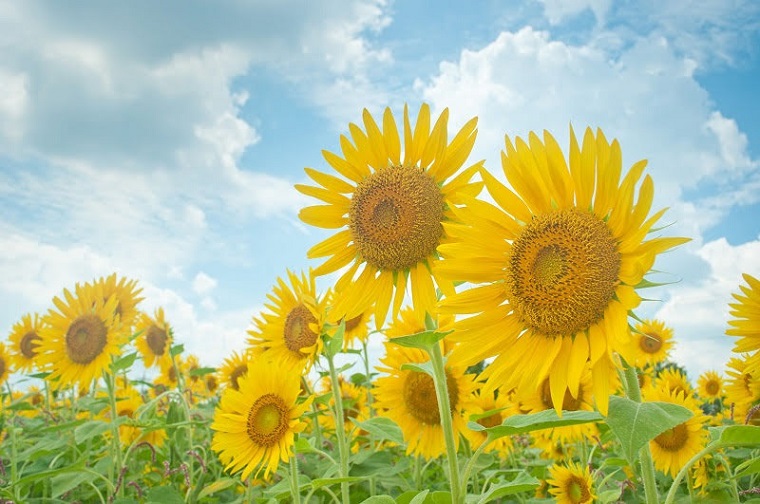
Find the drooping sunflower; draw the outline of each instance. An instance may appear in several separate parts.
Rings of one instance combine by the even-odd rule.
[[[160,368],[170,363],[170,351],[172,343],[172,331],[170,325],[166,322],[163,307],[158,307],[154,313],[154,317],[150,317],[147,313],[142,313],[138,316],[135,331],[141,331],[135,340],[135,347],[141,354],[145,367],[148,368],[155,366]]]
[[[35,359],[37,355],[37,350],[40,340],[39,331],[42,324],[40,316],[36,314],[26,314],[22,316],[21,320],[14,324],[9,335],[10,349],[11,353],[10,358],[10,363],[17,372],[27,373],[32,371],[35,366]]]
[[[126,343],[128,336],[123,325],[119,324],[116,309],[117,300],[114,295],[104,299],[100,291],[93,286],[81,285],[76,288],[77,296],[73,295],[69,290],[64,289],[63,298],[55,297],[53,302],[57,309],[50,309],[45,316],[39,334],[41,339],[37,348],[37,360],[39,367],[51,371],[47,378],[55,388],[63,388],[76,384],[84,388],[89,388],[93,381],[108,372],[112,358],[121,354],[122,345]]]
[[[0,385],[1,387],[10,375],[11,371],[10,353],[8,352],[4,343],[0,343]],[[2,404],[0,400],[0,407]]]
[[[454,354],[471,364],[495,356],[494,362],[485,370],[491,384],[537,388],[548,375],[555,408],[560,408],[566,388],[575,397],[584,365],[591,362],[595,397],[600,412],[607,413],[611,371],[616,365],[612,353],[621,351],[628,342],[628,313],[642,301],[635,289],[653,265],[657,255],[689,240],[683,238],[647,237],[665,209],[648,217],[655,190],[649,174],[639,183],[647,161],[638,161],[623,175],[621,150],[617,141],[609,143],[601,131],[586,130],[581,148],[571,127],[569,164],[552,135],[545,131],[543,142],[532,132],[527,143],[518,137],[514,145],[506,136],[506,151],[502,152],[503,171],[514,192],[485,170],[480,172],[495,204],[471,198],[464,207],[454,209],[458,222],[444,222],[444,228],[451,241],[438,247],[444,260],[437,263],[438,274],[452,280],[472,282],[476,286],[446,298],[440,309],[447,313],[472,316],[459,320],[452,338],[468,344],[458,346]]]
[[[78,285],[76,289],[85,288],[93,288],[102,297],[104,301],[113,296],[116,300],[115,314],[118,318],[119,323],[125,326],[125,330],[129,332],[139,313],[137,306],[143,298],[139,297],[142,289],[137,287],[137,280],[130,280],[124,277],[118,277],[115,272],[107,277],[101,277],[95,280],[91,283],[86,283],[82,286]]]
[[[746,273],[742,275],[747,285],[740,285],[741,294],[731,294],[739,302],[728,304],[731,308],[730,313],[733,317],[729,322],[730,328],[726,331],[727,335],[740,338],[736,341],[733,351],[737,353],[750,353],[748,364],[751,372],[760,372],[760,280]]]
[[[705,425],[708,420],[693,397],[680,390],[670,390],[661,386],[651,390],[645,401],[657,401],[673,403],[688,408],[694,415],[686,421],[664,432],[656,437],[649,443],[655,468],[674,478],[680,470],[692,457],[706,446],[708,436],[708,432]]]
[[[304,430],[306,423],[301,419],[313,400],[312,395],[299,403],[301,369],[284,367],[282,362],[265,360],[257,363],[255,372],[252,368],[239,380],[239,390],[229,387],[225,389],[215,413],[211,428],[214,432],[211,447],[218,455],[226,470],[232,473],[242,470],[241,479],[245,480],[253,471],[257,478],[263,468],[265,479],[276,470],[280,461],[287,462],[293,454],[292,448],[295,441],[295,434]]]
[[[324,327],[325,305],[324,300],[317,297],[314,275],[310,271],[308,275],[302,272],[301,277],[288,270],[287,275],[290,287],[282,278],[278,278],[277,284],[267,296],[271,303],[264,304],[268,311],[261,312],[260,318],[253,317],[254,329],[248,329],[250,350],[255,358],[266,352],[268,360],[274,360],[293,367],[306,363],[308,368],[321,353],[322,343],[321,335]]]
[[[379,415],[392,419],[400,426],[407,446],[405,453],[419,455],[427,459],[438,457],[445,451],[444,436],[434,382],[432,377],[426,373],[409,369],[401,369],[405,363],[423,363],[429,360],[427,353],[420,349],[401,347],[389,341],[385,341],[386,354],[377,370],[384,375],[375,380],[375,407]],[[475,433],[466,427],[470,414],[475,413],[473,395],[475,387],[474,375],[465,374],[467,366],[456,360],[448,357],[445,367],[452,422],[456,441],[458,445],[460,434],[473,438]]]
[[[228,387],[239,390],[238,381],[247,374],[249,362],[251,361],[249,353],[243,352],[233,351],[223,362],[219,369],[219,373],[224,384]]]
[[[645,320],[636,324],[632,333],[632,337],[626,357],[631,365],[642,367],[647,364],[652,365],[666,361],[673,346],[673,330],[662,321],[658,320]]]
[[[404,300],[408,285],[416,311],[433,313],[436,302],[436,284],[443,292],[453,292],[453,282],[439,278],[433,267],[438,258],[437,247],[447,239],[442,223],[452,218],[452,207],[460,202],[460,194],[477,195],[483,184],[469,182],[480,167],[477,163],[456,175],[467,159],[475,142],[477,117],[467,122],[449,144],[447,129],[449,112],[445,108],[431,129],[430,107],[424,103],[420,108],[415,127],[411,126],[408,109],[404,108],[403,142],[404,148],[402,158],[401,140],[394,116],[388,107],[383,114],[382,131],[368,111],[363,112],[364,131],[354,123],[349,125],[351,140],[341,135],[340,140],[343,157],[324,150],[323,157],[344,179],[306,167],[306,174],[320,186],[295,185],[300,192],[319,199],[326,204],[304,207],[299,214],[302,221],[316,227],[340,230],[335,234],[313,247],[307,253],[309,258],[328,258],[315,271],[315,275],[324,275],[348,266],[336,284],[336,289],[346,293],[332,310],[340,317],[352,318],[374,306],[375,327],[382,327],[392,302],[391,319],[395,318]]]
[[[549,491],[556,499],[557,504],[583,504],[592,502],[596,499],[596,495],[594,494],[593,481],[588,467],[574,462],[570,462],[565,465],[553,465],[549,470],[550,478],[548,482],[551,487]]]
[[[704,400],[712,400],[721,398],[724,393],[723,379],[716,371],[708,370],[701,374],[698,379],[698,395]]]

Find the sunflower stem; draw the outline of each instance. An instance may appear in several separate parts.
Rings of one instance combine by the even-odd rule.
[[[107,389],[108,393],[111,412],[111,422],[110,422],[112,437],[111,443],[112,447],[111,451],[114,457],[114,459],[111,470],[113,473],[110,478],[111,482],[119,474],[122,468],[122,457],[119,434],[118,417],[118,410],[116,404],[116,376],[113,372],[104,371],[104,379],[107,385]],[[119,497],[123,496],[123,491],[124,485],[120,485],[116,492]]]
[[[449,469],[449,476],[451,495],[453,504],[458,504],[464,501],[460,488],[460,477],[457,458],[457,448],[452,421],[452,417],[443,356],[441,349],[441,344],[437,342],[426,349],[430,357],[433,370],[433,376],[439,408],[439,413],[446,446]]]
[[[298,471],[297,456],[294,452],[289,460],[290,470],[290,481],[292,502],[295,504],[300,504],[301,500],[298,478]]]
[[[641,468],[642,477],[644,484],[646,504],[657,504],[659,501],[656,485],[655,472],[653,462],[648,442],[641,449],[639,453],[639,460]],[[635,402],[642,403],[642,398],[636,368],[630,365],[621,357],[623,367],[623,371],[626,387],[625,387],[628,397]]]
[[[472,455],[468,461],[464,469],[462,477],[462,481],[464,486],[465,493],[466,493],[469,480],[471,472],[474,467],[477,460],[484,451],[487,446],[490,445],[493,440],[487,435],[486,439],[483,442],[476,450]],[[476,484],[473,484],[473,490],[477,489],[476,488]]]
[[[326,353],[329,366],[335,409],[334,407],[335,419],[335,429],[338,443],[340,463],[340,476],[344,478],[348,477],[349,470],[348,449],[344,426],[344,418],[342,396],[338,375],[334,363],[334,358],[328,351]],[[348,481],[341,481],[341,488],[342,500],[346,503],[350,502],[349,493],[349,485]]]

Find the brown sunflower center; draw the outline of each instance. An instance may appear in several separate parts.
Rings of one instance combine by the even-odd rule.
[[[573,475],[568,478],[565,488],[565,493],[572,504],[579,504],[589,502],[591,498],[591,495],[586,481],[582,478],[576,475]]]
[[[19,346],[20,350],[22,354],[25,358],[30,359],[34,358],[37,354],[36,348],[41,340],[41,337],[34,331],[29,331],[22,337]]]
[[[93,314],[86,314],[80,316],[74,320],[67,330],[65,338],[65,346],[68,357],[76,364],[88,364],[101,354],[107,343],[107,329],[105,324],[100,318]]]
[[[582,388],[579,387],[577,397],[575,399],[567,388],[565,391],[562,406],[562,410],[567,411],[576,411],[580,410],[583,403],[583,397]],[[554,409],[554,405],[551,393],[549,377],[543,380],[541,388],[541,400],[546,409]]]
[[[433,425],[440,425],[441,421],[434,382],[431,376],[423,372],[411,371],[406,376],[403,387],[403,398],[407,411],[416,419],[422,423]],[[455,378],[446,371],[446,378],[451,412],[456,411],[458,399],[458,385]]]
[[[205,382],[208,392],[213,393],[217,390],[218,386],[218,382],[215,376],[211,374],[207,374],[209,375],[206,375]]]
[[[591,213],[573,209],[567,209],[536,216],[524,227],[518,238],[514,240],[507,270],[507,284],[511,305],[526,326],[537,333],[552,337],[571,335],[587,329],[602,318],[619,282],[618,277],[621,261],[616,241],[607,225]]]
[[[477,423],[487,428],[498,426],[502,424],[503,420],[500,412],[496,412],[488,416],[478,419]]]
[[[689,438],[688,428],[684,422],[670,429],[655,437],[654,441],[664,450],[668,452],[676,452],[685,446]]]
[[[118,410],[118,416],[125,416],[131,418],[134,416],[134,410],[131,408],[124,408]]]
[[[349,332],[358,327],[361,322],[362,322],[364,314],[363,313],[361,314],[345,321],[345,329],[344,327],[345,332]]]
[[[402,166],[387,167],[372,174],[358,184],[349,208],[349,226],[360,256],[370,265],[383,270],[403,270],[415,265],[434,252],[443,233],[442,221],[444,209],[444,198],[435,179],[417,166]]]
[[[161,328],[154,324],[150,324],[152,325],[147,329],[146,338],[147,343],[152,353],[156,356],[163,356],[166,350],[168,335],[165,328]]]
[[[247,419],[247,433],[250,439],[257,445],[268,447],[277,444],[286,432],[289,425],[289,409],[283,399],[279,396],[275,394],[269,393],[258,398],[254,403],[249,411]]]
[[[293,352],[301,353],[301,349],[314,345],[317,339],[318,335],[308,327],[318,321],[305,305],[299,304],[289,312],[286,318],[284,326],[284,339],[286,347]]]
[[[646,353],[651,354],[655,354],[662,348],[663,344],[662,338],[658,334],[654,333],[648,333],[640,335],[639,342],[641,350]]]
[[[231,387],[235,390],[239,390],[239,379],[247,374],[247,364],[241,364],[233,369],[229,376],[229,382]]]
[[[1,355],[0,358],[0,379],[3,379],[6,372],[6,364],[4,359]]]
[[[709,379],[705,385],[705,389],[707,393],[711,396],[718,396],[721,387],[718,381],[714,379]]]

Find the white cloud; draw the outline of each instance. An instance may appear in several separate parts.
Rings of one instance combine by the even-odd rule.
[[[211,291],[215,289],[218,283],[217,280],[212,277],[201,271],[197,273],[192,283],[193,291],[197,294],[202,295],[210,293]]]
[[[544,5],[544,13],[550,23],[554,25],[561,23],[563,21],[587,10],[591,10],[594,14],[599,24],[603,24],[611,5],[611,0],[538,0]]]

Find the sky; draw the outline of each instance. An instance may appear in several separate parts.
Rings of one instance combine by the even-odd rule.
[[[306,251],[330,233],[301,224],[296,213],[313,202],[292,187],[307,181],[303,167],[329,171],[321,150],[339,152],[339,138],[366,108],[375,116],[390,106],[398,119],[406,102],[412,111],[427,102],[435,114],[450,108],[449,133],[478,115],[478,137],[470,162],[483,159],[491,173],[499,173],[503,139],[549,129],[567,152],[570,123],[578,131],[599,127],[621,143],[625,168],[645,157],[656,187],[655,208],[670,207],[661,222],[671,225],[663,233],[692,238],[692,242],[658,258],[652,278],[669,284],[649,291],[638,315],[659,318],[675,330],[674,360],[685,367],[693,381],[704,369],[722,370],[735,342],[725,334],[732,291],[737,293],[743,271],[760,278],[760,103],[756,86],[760,79],[760,4],[754,0],[563,0],[440,2],[373,0],[183,0],[131,2],[0,0],[0,332],[6,335],[25,312],[45,313],[66,287],[114,272],[137,280],[143,289],[143,311],[162,306],[179,342],[211,367],[245,346],[246,332],[278,277],[320,264],[306,258]],[[382,343],[374,338],[371,345],[376,356]]]

